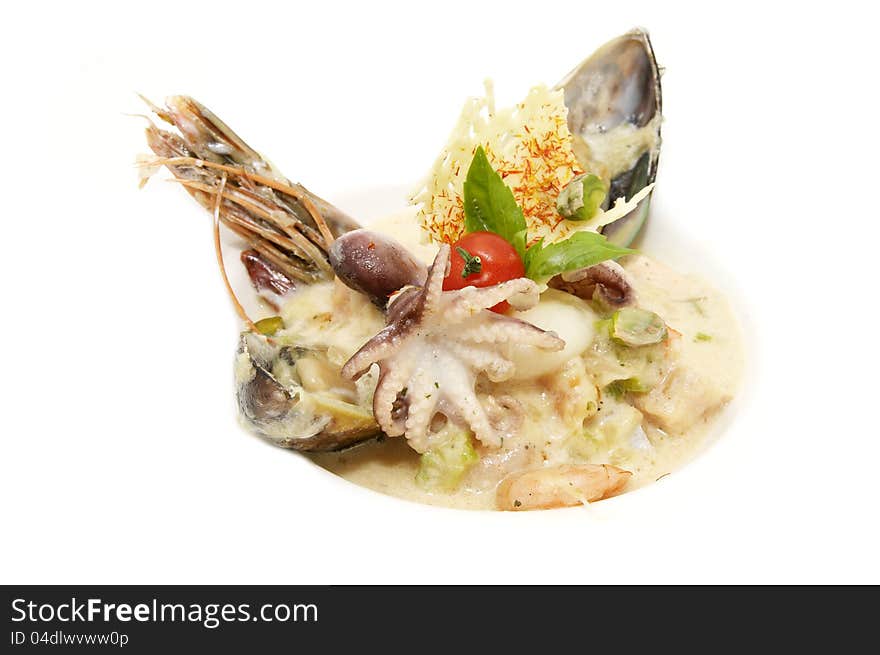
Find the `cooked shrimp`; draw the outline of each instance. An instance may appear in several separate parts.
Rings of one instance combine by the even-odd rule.
[[[565,465],[542,469],[515,473],[504,479],[498,487],[496,494],[496,503],[499,510],[528,510],[572,506],[600,500],[615,495],[621,491],[631,476],[630,472],[611,465],[584,464],[586,465]]]

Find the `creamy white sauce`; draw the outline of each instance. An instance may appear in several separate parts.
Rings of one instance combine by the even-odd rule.
[[[636,401],[617,401],[602,392],[599,373],[588,370],[589,352],[584,352],[595,338],[595,315],[586,302],[551,289],[538,307],[520,314],[543,328],[556,330],[567,342],[564,358],[542,355],[543,361],[519,362],[523,369],[514,380],[503,383],[503,392],[520,404],[523,419],[503,452],[481,451],[481,460],[465,478],[459,490],[452,493],[427,492],[414,482],[420,459],[402,437],[367,443],[344,452],[311,455],[318,464],[356,484],[390,495],[422,503],[469,509],[494,509],[496,484],[505,474],[521,468],[570,463],[609,463],[633,472],[626,490],[640,487],[670,473],[693,457],[713,434],[714,420],[725,403],[735,395],[741,377],[743,357],[738,322],[725,297],[697,277],[682,275],[646,256],[635,256],[621,261],[634,287],[639,307],[658,313],[672,330],[676,377],[671,377],[670,387],[677,395],[670,403],[658,390]],[[428,265],[438,248],[424,239],[410,209],[371,226],[402,242]],[[663,425],[687,425],[682,430],[662,430]],[[599,407],[584,419],[584,407]],[[584,431],[601,439],[583,439]]]

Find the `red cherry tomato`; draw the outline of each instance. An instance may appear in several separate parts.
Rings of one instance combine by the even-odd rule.
[[[510,243],[502,237],[494,233],[482,231],[467,234],[452,245],[449,275],[444,279],[443,290],[457,290],[468,286],[485,287],[525,276],[524,265],[519,255]],[[509,308],[508,301],[503,301],[490,309],[498,313],[505,313]]]

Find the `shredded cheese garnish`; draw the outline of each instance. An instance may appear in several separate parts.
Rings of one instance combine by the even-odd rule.
[[[553,234],[556,227],[564,220],[556,210],[556,198],[563,187],[576,175],[583,172],[575,156],[567,123],[567,112],[562,91],[540,86],[532,88],[525,99],[516,106],[496,111],[492,84],[486,81],[486,97],[468,99],[445,147],[426,178],[411,195],[410,202],[419,207],[419,220],[433,241],[452,243],[460,237],[464,230],[463,184],[476,148],[482,145],[491,164],[512,191],[525,216],[530,243]]]

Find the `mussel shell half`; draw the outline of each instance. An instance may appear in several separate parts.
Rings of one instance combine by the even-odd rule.
[[[241,335],[238,357],[236,388],[240,413],[245,423],[261,435],[280,447],[313,452],[341,450],[378,436],[381,432],[369,411],[325,393],[309,393],[299,387],[283,385],[272,373],[273,363],[278,358],[283,358],[289,363],[295,364],[296,359],[308,352],[301,349],[277,346],[264,337],[251,332],[246,332]]]
[[[660,150],[660,126],[662,114],[662,98],[659,71],[648,34],[645,30],[635,29],[608,42],[568,74],[557,86],[563,89],[568,115],[568,126],[574,137],[575,153],[584,169],[606,177],[611,186],[607,200],[609,207],[619,198],[627,199],[655,180]],[[627,246],[635,239],[647,219],[650,202],[649,195],[630,213],[604,228],[603,233],[614,243]]]

